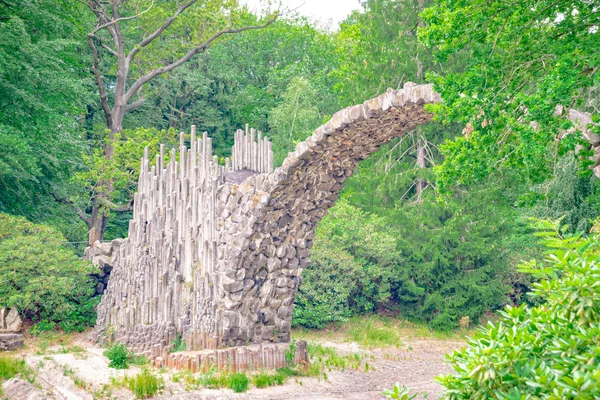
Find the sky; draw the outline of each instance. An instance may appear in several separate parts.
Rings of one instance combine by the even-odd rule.
[[[354,10],[360,9],[360,5],[358,0],[274,0],[273,3],[281,2],[284,9],[293,9],[298,7],[297,12],[304,16],[326,23],[331,20],[332,24],[331,28],[336,30],[342,20],[343,20]],[[247,4],[251,10],[260,11],[266,2],[265,0],[239,0],[241,4]]]

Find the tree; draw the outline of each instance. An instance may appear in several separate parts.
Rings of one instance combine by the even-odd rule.
[[[139,1],[132,5],[117,0],[107,1],[87,0],[86,4],[96,18],[96,25],[86,36],[93,56],[93,70],[108,133],[107,140],[102,144],[104,157],[108,162],[114,157],[114,139],[123,129],[125,115],[144,104],[143,88],[150,82],[160,76],[174,70],[189,61],[196,55],[204,52],[220,37],[249,30],[265,28],[274,22],[279,14],[272,15],[263,24],[238,27],[231,27],[243,20],[244,11],[238,8],[236,2],[222,0],[161,2]],[[89,228],[88,244],[103,239],[106,227],[108,210],[122,211],[131,209],[131,204],[117,205],[110,201],[114,186],[113,178],[99,185],[105,189],[92,194],[91,213],[85,220]],[[180,40],[168,40],[165,32],[177,29]],[[108,72],[113,75],[110,84],[104,83]],[[180,16],[185,13],[193,18],[184,21]],[[111,57],[111,61],[106,61],[104,56]],[[164,20],[164,15],[171,15]]]
[[[443,192],[459,185],[485,181],[499,171],[514,174],[525,186],[541,182],[553,174],[556,162],[566,151],[574,149],[575,141],[573,135],[564,135],[564,130],[572,126],[571,122],[562,115],[555,115],[556,105],[595,112],[589,93],[595,93],[600,82],[600,56],[597,50],[600,44],[598,3],[585,0],[543,0],[534,2],[523,0],[509,3],[499,0],[478,0],[472,1],[440,0],[421,14],[426,24],[420,31],[419,36],[434,53],[437,61],[442,63],[457,52],[466,51],[469,56],[461,70],[431,73],[429,77],[444,100],[443,104],[432,107],[440,121],[460,123],[465,128],[464,135],[446,144],[443,149],[446,159],[438,174],[440,187]]]
[[[86,43],[80,39],[84,22],[76,17],[79,7],[71,2],[48,0],[27,0],[21,1],[7,0],[0,2],[0,211],[23,215],[34,221],[52,221],[73,239],[81,233],[76,223],[77,217],[69,207],[56,203],[50,194],[62,187],[74,170],[82,165],[77,155],[83,147],[83,119],[86,101],[90,98],[90,80],[86,78],[86,56],[81,56]]]
[[[300,77],[294,77],[283,95],[282,103],[273,110],[269,117],[269,124],[272,129],[272,138],[275,148],[275,161],[278,165],[283,161],[289,152],[293,151],[297,143],[305,139],[309,133],[319,125],[320,119],[319,112],[315,106],[316,100],[316,93],[309,81]]]

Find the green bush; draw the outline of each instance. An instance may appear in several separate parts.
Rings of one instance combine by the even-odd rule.
[[[90,263],[79,260],[75,253],[65,242],[65,238],[57,231],[49,227],[32,223],[23,218],[0,213],[0,305],[8,307],[16,307],[24,318],[51,324],[58,323],[60,327],[66,331],[78,331],[95,323],[95,307],[98,301],[94,296],[94,284],[89,274],[94,270]]]
[[[108,366],[111,368],[120,369],[127,369],[129,366],[130,360],[134,355],[128,350],[124,344],[120,343],[115,343],[102,353],[108,358],[110,362]]]
[[[490,323],[469,340],[468,346],[463,350],[454,352],[449,358],[456,373],[439,378],[446,389],[446,398],[451,399],[587,399],[600,398],[600,261],[600,235],[595,233],[585,239],[578,235],[569,236],[552,224],[546,223],[540,235],[546,238],[546,243],[552,250],[546,263],[540,266],[533,262],[522,266],[522,270],[542,280],[535,284],[531,295],[545,301],[540,305],[531,307],[524,304],[519,307],[508,307],[501,313],[502,317],[497,323]]]

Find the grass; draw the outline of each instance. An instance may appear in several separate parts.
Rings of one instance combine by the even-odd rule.
[[[425,324],[412,322],[399,318],[376,315],[350,317],[347,321],[332,324],[325,329],[313,330],[300,327],[292,329],[292,338],[298,340],[313,340],[337,342],[355,342],[364,348],[385,347],[397,347],[402,345],[404,341],[433,339],[438,340],[452,340],[461,341],[474,333],[475,329],[460,329],[456,331],[436,331],[431,329]]]
[[[341,370],[350,369],[357,370],[361,368],[363,362],[366,358],[364,354],[354,353],[350,355],[340,355],[336,349],[313,342],[308,342],[307,348],[311,361],[312,365],[321,369],[326,369],[330,371],[335,370]],[[370,368],[365,365],[365,369],[367,370]]]
[[[111,368],[120,369],[127,369],[131,363],[131,365],[143,366],[149,363],[149,360],[144,355],[136,356],[132,351],[128,350],[124,344],[118,343],[114,343],[106,349],[103,354],[105,356],[109,359],[110,362],[108,366]]]
[[[37,355],[44,355],[49,347],[57,345],[64,347],[69,348],[69,344],[75,339],[76,335],[75,333],[65,333],[57,331],[49,331],[40,333],[36,336],[27,337],[28,346],[37,349],[35,353]],[[71,348],[76,348],[81,346],[71,346]]]
[[[162,378],[155,375],[147,369],[143,369],[142,372],[133,377],[126,376],[119,378],[112,378],[111,383],[113,387],[125,387],[132,391],[138,399],[145,399],[153,396],[164,388],[164,383]],[[104,388],[103,392],[108,392],[110,388]]]
[[[2,396],[2,383],[5,381],[17,376],[21,376],[29,382],[34,384],[35,378],[35,374],[33,370],[27,365],[24,359],[19,359],[9,356],[0,356],[0,396]]]

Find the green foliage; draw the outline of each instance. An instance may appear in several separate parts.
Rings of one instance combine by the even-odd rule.
[[[47,0],[27,0],[19,1],[7,0],[0,3],[0,177],[0,212],[23,215],[34,222],[52,223],[71,238],[85,233],[72,209],[55,201],[50,194],[65,184],[71,172],[79,166],[78,149],[82,148],[82,117],[85,113],[85,102],[88,98],[87,55],[81,50],[86,35],[80,30],[86,18],[75,17],[83,6],[75,2]]]
[[[99,300],[94,297],[94,283],[89,275],[94,269],[88,262],[81,261],[65,243],[64,237],[54,229],[43,225],[34,224],[21,217],[15,217],[0,213],[0,304],[9,307],[16,307],[22,316],[33,321],[43,321],[35,330],[43,330],[56,323],[65,331],[80,330],[95,323],[95,307]]]
[[[388,399],[412,400],[417,397],[417,394],[412,394],[412,390],[398,383],[396,383],[392,389],[386,390],[381,393]]]
[[[146,369],[144,369],[141,373],[132,378],[128,379],[128,386],[131,391],[136,395],[136,398],[141,399],[153,397],[156,394],[163,388],[162,379],[153,374]]]
[[[138,399],[143,399],[152,397],[164,389],[164,382],[162,378],[151,373],[148,369],[144,368],[142,372],[132,377],[126,375],[120,378],[111,378],[111,382],[112,386],[121,387],[126,387],[132,391]]]
[[[180,335],[176,335],[176,336],[172,343],[170,348],[170,352],[178,352],[185,351],[186,349],[186,344],[184,340]]]
[[[279,385],[283,385],[288,377],[288,373],[282,370],[278,370],[277,372],[273,373],[261,372],[257,374],[252,376],[252,382],[254,386],[258,388],[262,388]]]
[[[598,181],[595,177],[583,176],[579,173],[579,163],[574,154],[568,153],[557,161],[555,175],[544,182],[533,187],[530,196],[523,196],[523,202],[529,201],[532,205],[530,213],[533,217],[550,219],[554,220],[559,219],[570,228],[570,233],[588,231],[591,227],[591,221],[600,214],[600,205],[598,189]]]
[[[250,381],[247,375],[243,373],[239,372],[230,375],[229,380],[228,387],[236,393],[241,393],[247,391]]]
[[[103,355],[107,357],[110,361],[109,366],[110,368],[121,369],[126,369],[129,367],[129,363],[133,355],[126,347],[123,343],[113,343],[108,349],[104,351]]]
[[[487,311],[495,309],[507,302],[508,287],[502,282],[506,263],[502,258],[502,247],[494,247],[494,243],[501,241],[511,214],[490,213],[492,217],[479,223],[484,207],[491,211],[496,193],[483,196],[480,192],[452,203],[452,207],[440,205],[431,199],[419,203],[409,204],[382,217],[362,211],[343,198],[320,224],[311,257],[313,264],[303,272],[303,282],[296,299],[293,323],[309,327],[321,327],[330,322],[342,320],[347,316],[373,312],[385,308],[416,320],[428,322],[436,329],[456,329],[460,317],[467,316],[475,322]]]
[[[0,396],[3,396],[2,383],[5,381],[17,376],[19,376],[25,379],[31,383],[35,383],[35,374],[33,370],[27,365],[25,359],[18,359],[13,357],[7,356],[0,356]]]
[[[31,334],[37,336],[45,332],[49,332],[54,330],[55,328],[55,324],[46,320],[42,320],[35,324],[31,329]]]
[[[280,164],[284,160],[288,152],[294,151],[296,144],[304,140],[313,129],[317,128],[321,120],[320,115],[316,106],[317,100],[317,95],[310,82],[304,78],[294,77],[291,81],[282,97],[282,101],[277,107],[273,109],[269,117],[269,123],[275,149],[274,155],[276,164]]]
[[[297,351],[296,341],[292,340],[289,345],[289,346],[284,355],[285,357],[286,363],[288,367],[292,367],[295,365],[296,349]]]
[[[600,311],[600,266],[597,261],[600,250],[600,236],[595,233],[588,237],[566,234],[566,229],[559,229],[559,223],[543,223],[539,234],[551,250],[545,263],[541,264],[534,262],[523,264],[522,270],[541,279],[535,286],[531,295],[545,301],[540,306],[530,307],[524,304],[518,307],[506,307],[497,323],[489,323],[470,339],[467,347],[448,356],[456,373],[439,378],[447,390],[446,399],[485,399],[524,398],[558,399],[592,399],[600,396],[600,356],[599,331]]]
[[[448,122],[457,122],[469,128],[469,134],[447,143],[441,148],[447,158],[438,171],[438,187],[443,191],[449,191],[456,185],[481,182],[501,171],[512,174],[525,183],[539,183],[551,175],[553,162],[576,144],[572,135],[562,139],[561,131],[573,125],[562,116],[554,116],[555,106],[560,105],[596,112],[586,96],[597,88],[600,79],[598,46],[600,42],[596,4],[586,0],[564,1],[543,0],[534,3],[524,0],[514,2],[509,6],[502,0],[477,0],[468,2],[452,0],[440,0],[421,14],[427,26],[419,30],[419,36],[433,52],[437,61],[443,63],[456,52],[465,51],[469,54],[461,70],[429,75],[445,102],[432,107],[438,119]]]

